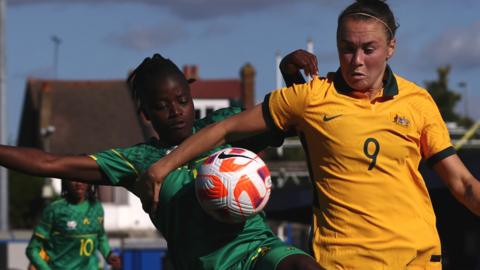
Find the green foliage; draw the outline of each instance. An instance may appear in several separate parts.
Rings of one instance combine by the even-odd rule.
[[[10,225],[12,229],[27,228],[32,228],[35,224],[46,202],[41,197],[42,187],[44,183],[44,178],[35,177],[10,170],[9,173],[9,209]]]
[[[464,126],[470,126],[473,124],[473,120],[468,117],[463,117],[457,114],[454,110],[455,106],[461,99],[461,95],[451,90],[448,85],[448,77],[450,70],[450,66],[445,66],[437,68],[438,79],[433,81],[429,81],[425,82],[426,88],[432,96],[438,106],[443,118],[447,122],[456,122]]]

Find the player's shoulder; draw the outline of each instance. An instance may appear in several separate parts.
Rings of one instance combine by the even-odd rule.
[[[50,203],[47,207],[53,207],[51,208],[62,206],[67,204],[67,200],[64,198],[59,198],[55,200]]]
[[[398,89],[399,90],[399,94],[406,95],[416,95],[420,97],[426,97],[430,96],[427,90],[414,82],[411,81],[397,74],[394,75],[394,76],[396,80]]]
[[[167,149],[164,147],[162,147],[158,139],[153,137],[145,142],[139,143],[130,147],[124,148],[118,148],[110,150],[116,152],[129,159],[136,159],[145,156],[162,156],[166,154]]]
[[[243,108],[232,106],[231,107],[227,107],[215,110],[215,111],[209,113],[204,117],[195,121],[194,126],[194,130],[197,131],[201,129],[210,124],[221,121],[232,116],[241,112]]]
[[[68,204],[65,198],[60,198],[53,201],[47,205],[46,206],[43,211],[46,213],[47,212],[53,212],[58,211],[66,207]]]
[[[102,203],[101,204],[100,200],[96,199],[90,202],[91,206],[95,211],[96,212],[100,214],[103,214],[104,213],[104,209]]]

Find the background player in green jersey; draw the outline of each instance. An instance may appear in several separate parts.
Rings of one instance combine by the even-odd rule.
[[[153,194],[152,190],[144,189],[140,184],[145,182],[135,181],[149,166],[162,157],[199,129],[239,112],[239,110],[231,109],[218,111],[206,118],[198,121],[194,121],[194,110],[189,84],[184,75],[173,62],[157,54],[144,60],[129,77],[128,82],[141,113],[151,122],[159,137],[129,148],[113,149],[88,156],[67,156],[48,153],[36,149],[5,146],[0,146],[0,164],[9,168],[36,175],[68,179],[79,179],[88,183],[123,186],[138,195],[148,193]],[[194,159],[168,175],[161,190],[161,201],[155,205],[156,211],[149,211],[152,222],[167,240],[169,255],[176,269],[220,270],[225,269],[252,270],[301,270],[320,269],[312,258],[300,250],[286,245],[274,234],[266,223],[263,213],[255,216],[243,223],[235,224],[226,224],[215,221],[202,210],[195,196],[193,171],[198,164]],[[272,134],[262,134],[253,140],[243,141],[236,145],[253,150],[259,150],[274,142]],[[150,201],[143,200],[143,206],[151,206]],[[197,158],[201,158],[209,154],[204,153]]]
[[[84,183],[72,181],[64,183],[64,189],[62,192],[62,198],[53,202],[44,209],[42,216],[37,226],[35,227],[33,235],[27,248],[26,253],[31,262],[38,270],[51,269],[99,269],[99,263],[96,252],[99,251],[110,265],[115,269],[121,269],[121,260],[118,256],[111,252],[103,226],[104,212],[101,203],[97,200],[94,187]]]

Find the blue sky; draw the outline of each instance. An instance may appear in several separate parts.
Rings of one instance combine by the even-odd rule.
[[[8,133],[10,141],[16,140],[26,81],[27,77],[54,77],[54,47],[51,36],[58,36],[62,41],[59,47],[58,79],[121,79],[145,58],[157,52],[171,59],[181,67],[186,64],[198,64],[201,78],[219,78],[238,77],[240,67],[247,62],[251,63],[257,71],[256,96],[259,102],[267,92],[275,88],[275,54],[278,50],[282,54],[304,47],[309,36],[313,39],[321,74],[336,70],[338,66],[335,43],[336,17],[351,1],[337,0],[93,0],[7,0],[6,25]],[[480,120],[480,94],[477,90],[480,86],[480,18],[477,12],[480,8],[480,2],[473,0],[402,0],[388,1],[400,25],[397,35],[397,51],[390,64],[395,72],[423,86],[424,81],[436,79],[436,68],[440,65],[451,63],[450,88],[463,92],[457,83],[466,81],[468,90],[468,110],[471,116]],[[463,102],[458,111],[464,112]]]

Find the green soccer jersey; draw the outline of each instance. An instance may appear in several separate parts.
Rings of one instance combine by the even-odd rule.
[[[78,204],[71,204],[65,199],[60,199],[49,204],[44,210],[39,224],[35,227],[33,236],[27,248],[27,255],[31,261],[39,270],[48,269],[98,269],[98,259],[95,252],[99,250],[106,259],[110,251],[107,238],[105,234],[103,225],[104,213],[102,205],[98,201],[92,202],[86,200]],[[40,255],[42,249],[45,253],[46,257]]]
[[[255,215],[244,223],[236,224],[227,224],[218,222],[203,211],[197,200],[195,195],[193,169],[199,165],[201,158],[221,148],[217,148],[199,158],[198,161],[194,161],[170,173],[166,178],[161,188],[160,199],[157,214],[150,217],[157,229],[161,232],[168,242],[168,251],[176,270],[195,270],[251,269],[259,255],[265,252],[265,247],[278,244],[279,240],[274,234],[266,223],[264,214]],[[92,156],[114,185],[121,185],[130,190],[133,182],[137,180],[138,176],[156,161],[165,156],[170,149],[160,148],[156,139],[149,142],[141,144],[128,148],[112,149]],[[195,131],[211,123],[219,121],[240,111],[232,108],[217,111],[208,117],[195,122]],[[273,141],[272,137],[268,137],[270,145]],[[261,145],[256,140],[257,146]]]

